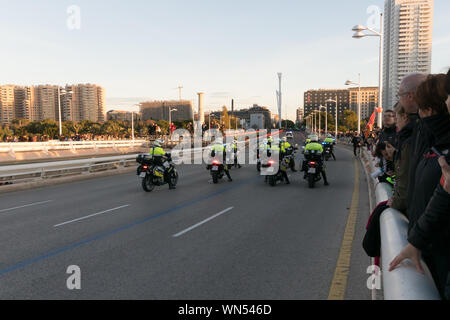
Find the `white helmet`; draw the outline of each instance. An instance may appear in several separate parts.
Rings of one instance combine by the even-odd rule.
[[[163,145],[163,141],[159,139],[157,140],[155,140],[153,144],[153,145],[157,147],[161,147]]]
[[[319,140],[318,136],[311,136],[310,140],[312,141],[310,142],[318,142]]]

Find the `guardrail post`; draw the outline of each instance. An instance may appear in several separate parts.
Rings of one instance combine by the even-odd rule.
[[[16,159],[16,157],[13,146],[13,143],[10,143],[10,148],[9,155],[15,159]]]

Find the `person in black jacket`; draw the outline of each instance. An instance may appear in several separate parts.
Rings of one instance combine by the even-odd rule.
[[[450,163],[450,103],[446,104],[450,90],[446,91],[445,82],[450,83],[450,71],[448,76],[440,75],[429,76],[427,81],[419,87],[416,95],[420,110],[419,111],[424,127],[429,129],[432,139],[429,144],[434,147],[433,151],[428,151],[419,162],[415,176],[415,192],[413,196],[414,202],[410,204],[411,212],[410,221],[409,244],[391,263],[390,270],[394,269],[403,259],[410,258],[415,264],[417,269],[423,273],[423,269],[420,263],[421,252],[431,272],[442,297],[450,300],[450,196],[446,179],[450,178],[448,170],[449,166],[445,162]],[[439,158],[435,152],[445,155],[446,160]],[[430,201],[425,201],[429,197]]]
[[[359,151],[357,154],[357,149],[359,149],[358,151],[360,150],[362,143],[362,138],[355,133],[352,138],[351,142],[353,145],[355,158],[359,153]]]
[[[392,110],[388,110],[384,113],[383,118],[383,128],[379,136],[379,142],[384,143],[388,142],[390,144],[395,147],[396,145],[396,134],[397,136],[396,119],[395,112]],[[394,110],[398,105],[398,103],[394,106]]]

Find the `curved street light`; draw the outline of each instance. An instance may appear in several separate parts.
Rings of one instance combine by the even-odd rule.
[[[358,110],[357,114],[358,118],[358,135],[362,134],[361,133],[361,85],[360,74],[358,74],[358,82],[354,82],[349,80],[348,79],[345,83],[346,86],[355,85],[357,85],[359,89],[358,94]]]
[[[326,100],[326,102],[334,102],[336,106],[335,109],[335,137],[337,140],[338,130],[338,97],[336,94],[336,99],[334,100],[330,98],[331,99]]]
[[[382,69],[383,61],[383,40],[384,36],[383,29],[383,15],[381,12],[380,17],[380,33],[370,28],[360,25],[355,25],[351,30],[355,32],[353,38],[357,39],[361,39],[361,38],[374,36],[380,38],[379,53],[379,96],[378,101],[379,109],[378,120],[378,127],[381,128],[382,126],[382,113],[383,107],[382,94],[383,90],[382,85],[382,79],[383,73]],[[362,31],[368,32],[366,33]]]

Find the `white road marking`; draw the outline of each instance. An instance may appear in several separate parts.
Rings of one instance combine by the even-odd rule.
[[[224,210],[202,221],[172,236],[176,238],[202,225],[220,216],[234,209],[234,207],[230,207],[230,208]]]
[[[18,209],[29,207],[42,204],[48,203],[54,201],[52,200],[48,200],[46,201],[38,202],[25,205],[11,208],[6,209],[2,209],[1,208],[0,213],[11,211]]]
[[[83,217],[79,218],[69,221],[59,224],[58,224],[54,226],[55,228],[58,227],[83,220],[96,216],[110,212],[125,208],[125,207],[129,207],[131,205],[126,205],[111,209],[110,209],[100,212]]]

